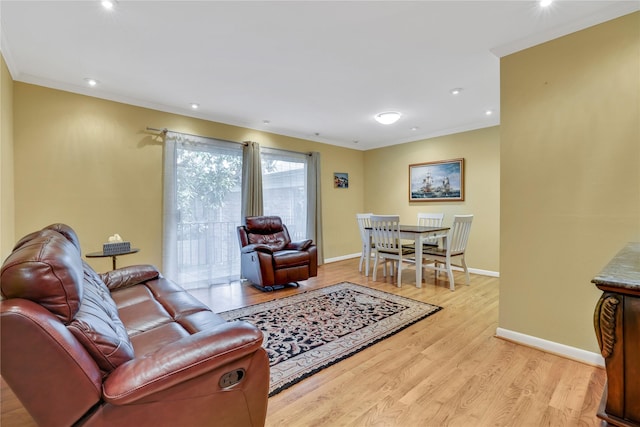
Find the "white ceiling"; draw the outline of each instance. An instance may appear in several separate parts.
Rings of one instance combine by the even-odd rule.
[[[140,1],[120,0],[113,11],[104,10],[99,1],[0,1],[1,49],[14,80],[179,114],[363,150],[496,125],[500,123],[499,57],[640,9],[640,1],[597,1],[557,0],[544,10],[534,1]],[[398,110],[404,115],[396,124],[387,126],[374,122],[376,112]],[[90,89],[84,79],[91,77],[101,83]],[[465,90],[454,98],[448,91],[459,86]],[[201,104],[197,112],[190,108],[191,102]],[[150,123],[146,126],[165,127],[164,123]],[[488,108],[495,114],[484,115]]]

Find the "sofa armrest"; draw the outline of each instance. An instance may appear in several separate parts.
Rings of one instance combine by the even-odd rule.
[[[263,339],[261,331],[246,321],[225,322],[209,330],[202,331],[169,344],[158,351],[132,360],[116,368],[103,383],[103,394],[105,401],[115,405],[124,405],[134,403],[149,396],[205,374],[224,365],[260,350]]]
[[[99,275],[110,291],[135,285],[160,277],[160,274],[156,267],[152,265],[135,265],[124,267],[104,273],[100,273]]]
[[[273,253],[273,249],[269,246],[265,244],[250,244],[241,248],[241,253],[262,252],[271,254]]]
[[[311,239],[305,239],[307,240],[303,240],[294,242],[290,242],[285,248],[286,249],[291,249],[296,250],[303,251],[307,249],[314,243]]]

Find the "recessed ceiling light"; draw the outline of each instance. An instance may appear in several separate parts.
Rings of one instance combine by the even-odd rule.
[[[190,105],[192,109],[197,109],[199,108],[199,104],[195,103],[191,103]]]
[[[553,1],[554,0],[540,0],[540,6],[544,7],[548,7]]]
[[[116,1],[114,0],[102,0],[101,3],[104,8],[108,10],[113,10],[116,4]]]
[[[267,125],[270,124],[270,120],[263,120],[263,124]]]
[[[401,113],[397,112],[383,112],[376,115],[375,118],[376,121],[382,124],[388,125],[392,124],[396,122],[400,119],[401,115]]]
[[[453,95],[458,95],[464,90],[461,88],[454,88],[450,90],[450,93]]]
[[[416,131],[420,128],[416,126],[415,126],[409,129],[412,131]]]
[[[97,80],[90,78],[85,78],[84,80],[86,81],[88,85],[92,87],[96,86],[99,82]]]
[[[485,115],[490,116],[493,114],[493,111],[489,109],[485,111]]]

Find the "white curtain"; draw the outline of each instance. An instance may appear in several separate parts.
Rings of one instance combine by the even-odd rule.
[[[170,132],[165,134],[164,141],[164,161],[163,168],[164,172],[163,183],[163,242],[162,246],[163,250],[163,272],[164,276],[177,282],[178,276],[178,271],[176,253],[177,216],[176,193],[176,135]]]
[[[204,287],[217,283],[225,283],[239,278],[240,266],[239,247],[236,228],[241,222],[242,154],[242,144],[183,134],[170,132],[165,136],[164,165],[163,270],[165,275],[188,289]]]
[[[261,151],[263,190],[264,215],[278,215],[287,227],[293,241],[309,238],[307,228],[307,189],[306,174],[308,159],[308,154],[263,147]]]
[[[292,240],[312,239],[317,246],[318,254],[318,263],[322,264],[323,258],[322,243],[322,227],[320,177],[320,154],[316,152],[312,153],[302,153],[272,148],[261,148],[263,184],[264,215],[279,215],[289,230]]]
[[[301,153],[270,148],[262,148],[255,142],[242,144],[174,132],[166,132],[164,144],[163,252],[163,274],[188,289],[202,288],[217,283],[225,283],[240,278],[240,253],[236,229],[244,220],[245,216],[260,215],[279,215],[288,227],[293,240],[312,238],[318,247],[318,263],[322,264],[323,256],[320,175],[320,153]]]

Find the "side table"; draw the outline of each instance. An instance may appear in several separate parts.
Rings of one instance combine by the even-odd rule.
[[[121,252],[114,254],[105,254],[103,251],[93,252],[84,255],[88,258],[95,258],[112,257],[112,267],[114,271],[116,268],[116,258],[119,256],[131,254],[139,252],[139,248],[131,248],[129,251]]]
[[[633,426],[640,426],[640,259],[640,242],[633,242],[626,245],[592,281],[603,292],[597,304],[594,315],[594,325],[598,341],[605,364],[607,375],[607,382],[597,416],[611,425],[628,427]]]

